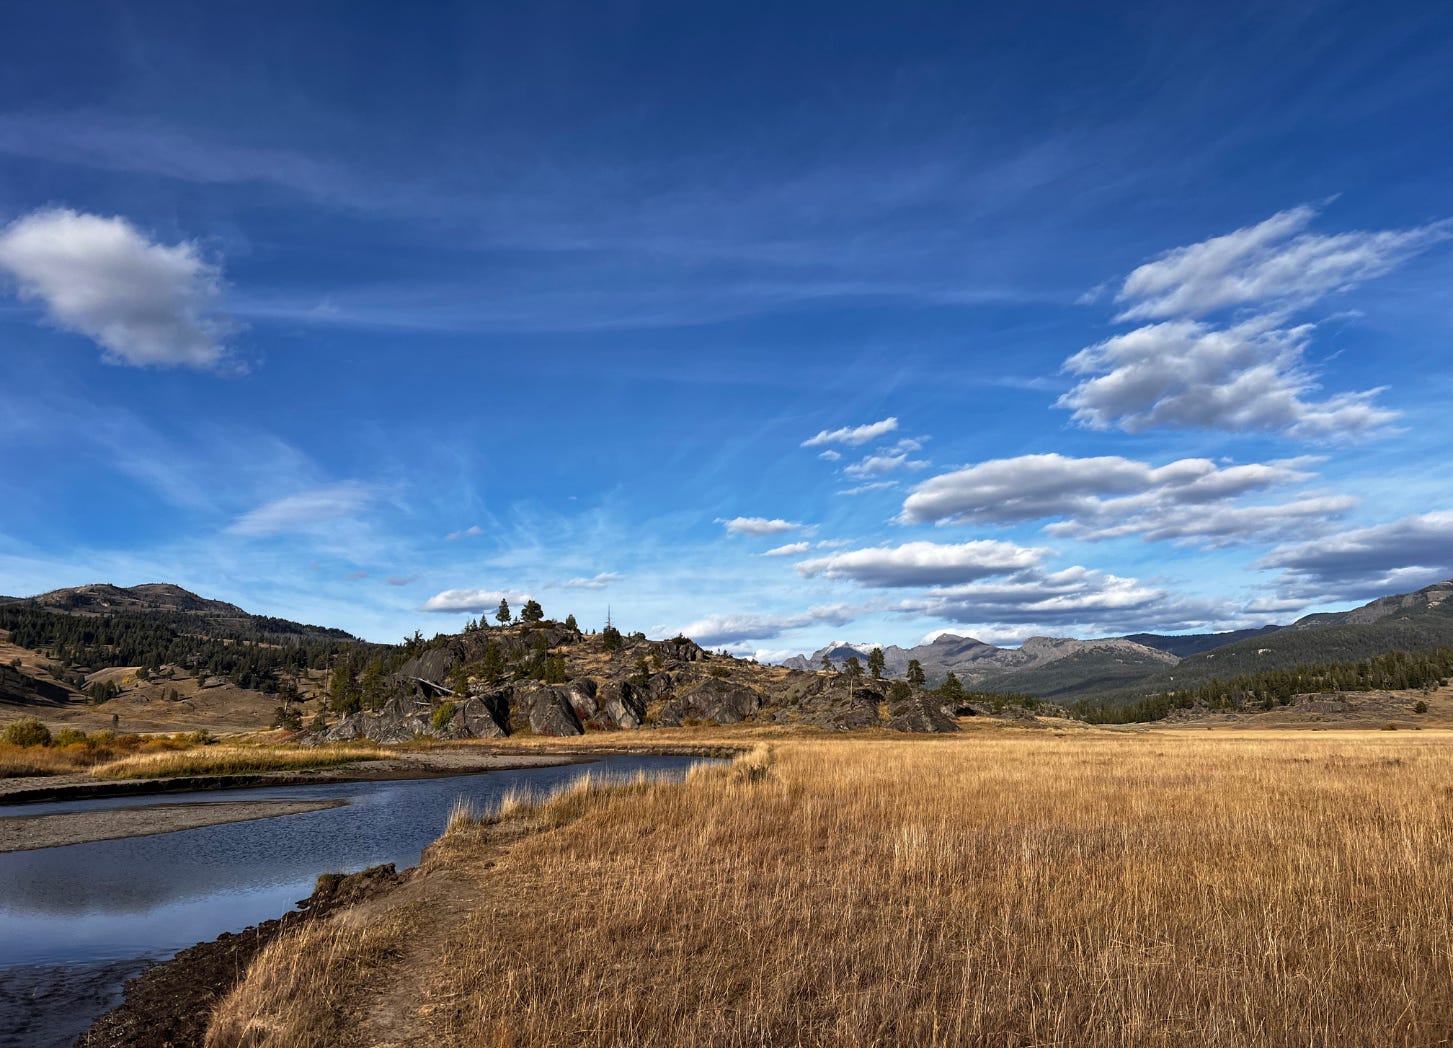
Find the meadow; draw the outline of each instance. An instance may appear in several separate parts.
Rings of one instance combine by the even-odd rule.
[[[208,1044],[685,1045],[1405,1045],[1446,1043],[1453,1030],[1453,735],[1443,732],[997,731],[944,738],[770,738],[731,765],[697,768],[684,784],[585,785],[551,799],[516,798],[501,816],[457,819],[410,886],[354,915],[314,924],[273,945],[219,1009]]]

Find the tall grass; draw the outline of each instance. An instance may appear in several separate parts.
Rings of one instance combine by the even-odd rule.
[[[216,745],[180,751],[134,755],[96,766],[89,771],[92,776],[109,779],[132,779],[294,770],[332,767],[362,761],[378,759],[384,755],[379,749],[358,747],[338,748],[295,748]]]
[[[452,1045],[1402,1045],[1446,1043],[1453,1034],[1453,742],[1447,733],[1330,735],[1080,732],[1068,737],[1026,733],[932,740],[775,741],[731,766],[698,769],[684,784],[582,788],[517,811],[547,829],[474,866],[467,914],[430,927],[427,907],[399,943],[432,936],[441,942],[369,984],[412,987],[417,1043]],[[356,987],[324,1004],[321,1022],[366,1043],[369,1010]],[[291,1002],[254,993],[246,1000],[257,1022]],[[463,816],[452,834],[451,869],[469,845]],[[261,964],[243,985],[282,984]]]

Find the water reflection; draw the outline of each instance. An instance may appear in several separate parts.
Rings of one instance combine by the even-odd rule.
[[[309,893],[318,873],[393,862],[401,868],[416,864],[424,848],[441,834],[454,801],[462,797],[486,811],[509,790],[525,786],[545,792],[588,771],[593,775],[682,774],[694,758],[609,757],[592,764],[520,770],[452,778],[228,792],[227,800],[278,798],[344,798],[348,805],[320,811],[148,836],[0,855],[0,969],[23,964],[59,964],[168,954],[190,944],[276,915]],[[135,797],[124,804],[93,802],[45,806],[51,810],[78,810],[137,805]],[[157,803],[218,799],[216,793],[159,797]]]

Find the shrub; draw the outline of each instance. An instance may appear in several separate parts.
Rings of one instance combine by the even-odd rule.
[[[64,747],[77,744],[90,745],[91,741],[84,731],[68,727],[62,729],[54,736],[53,744],[58,747]]]
[[[4,741],[17,746],[49,746],[52,740],[51,731],[36,718],[28,718],[6,726],[3,735]]]
[[[456,712],[456,707],[454,702],[445,700],[433,713],[431,720],[434,730],[443,730],[452,720]]]
[[[1418,714],[1425,714],[1430,710],[1427,702],[1423,700],[1418,700],[1414,707],[1414,712]]]

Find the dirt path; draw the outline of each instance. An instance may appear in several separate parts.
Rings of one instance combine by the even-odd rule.
[[[32,816],[0,816],[0,853],[39,849],[88,842],[158,834],[221,824],[312,812],[344,805],[343,800],[278,800],[243,802],[204,802],[167,804]]]

